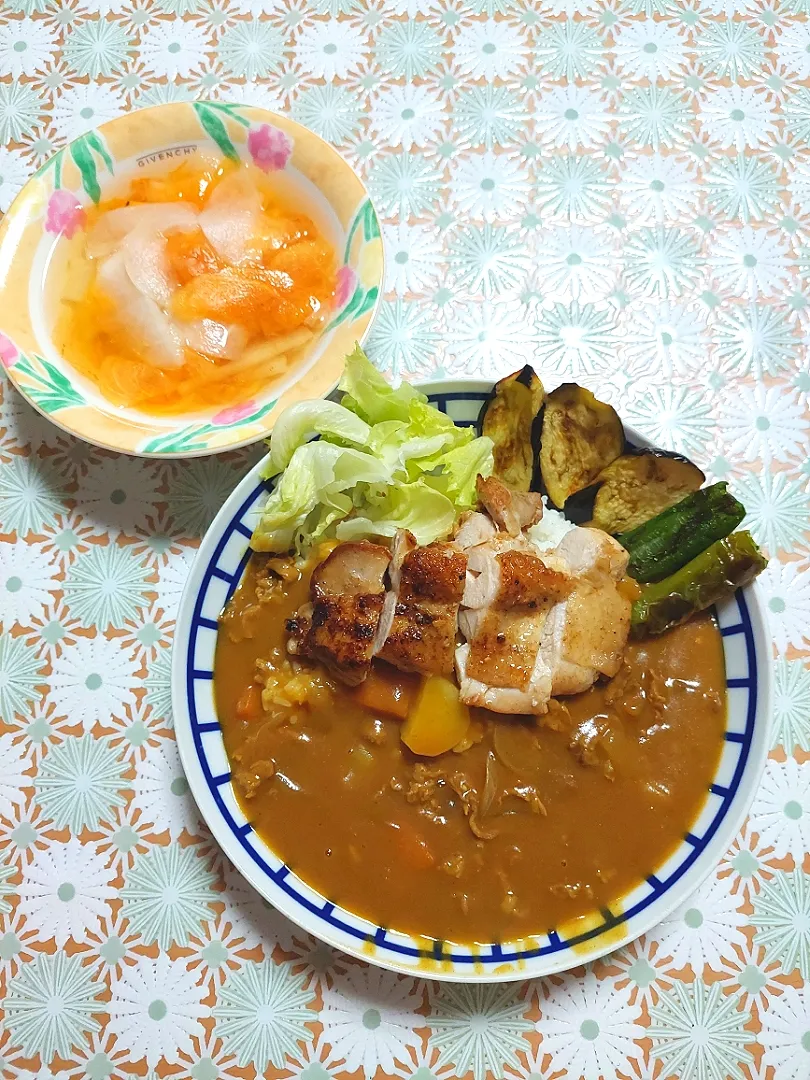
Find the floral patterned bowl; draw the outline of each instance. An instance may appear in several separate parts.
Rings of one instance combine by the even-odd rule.
[[[0,362],[17,388],[35,408],[65,430],[99,446],[142,456],[173,457],[196,456],[230,449],[256,441],[269,433],[277,413],[295,400],[328,394],[339,378],[346,353],[367,333],[378,301],[383,274],[383,248],[376,214],[360,179],[335,150],[309,130],[286,118],[256,107],[215,102],[170,103],[127,114],[81,136],[54,156],[25,186],[0,225]],[[53,345],[46,306],[45,276],[57,246],[83,229],[86,205],[99,202],[111,181],[163,160],[169,167],[197,149],[211,149],[231,159],[250,159],[264,171],[285,170],[320,206],[341,241],[336,312],[304,363],[274,394],[203,414],[158,417],[114,406],[67,364]]]
[[[730,845],[754,795],[767,756],[771,702],[771,651],[765,608],[756,585],[744,589],[715,609],[725,654],[728,706],[722,753],[702,809],[689,832],[659,868],[609,907],[527,939],[473,945],[430,941],[376,925],[316,893],[255,834],[235,795],[213,697],[213,669],[218,615],[242,578],[250,554],[249,537],[269,488],[259,477],[260,463],[240,482],[220,511],[203,540],[183,595],[174,636],[172,682],[173,715],[177,742],[189,785],[204,819],[232,863],[271,905],[308,931],[341,950],[382,967],[452,981],[493,982],[553,974],[593,960],[626,944],[668,917],[712,871]],[[433,382],[423,386],[431,401],[459,423],[472,423],[492,390],[491,382]],[[625,428],[633,444],[643,445],[646,441]],[[410,888],[404,870],[402,890]]]

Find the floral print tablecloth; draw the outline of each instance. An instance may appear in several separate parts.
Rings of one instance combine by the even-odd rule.
[[[173,741],[169,681],[173,618],[199,537],[256,453],[168,464],[117,457],[71,440],[32,412],[6,384],[0,387],[0,992],[0,1074],[12,1078],[253,1077],[577,1078],[806,1080],[810,1075],[810,805],[810,409],[810,29],[807,0],[67,0],[2,0],[0,24],[0,208],[5,210],[27,176],[66,140],[128,108],[203,95],[283,109],[334,143],[365,177],[384,224],[389,277],[368,349],[388,373],[417,380],[437,373],[493,376],[532,360],[542,371],[584,380],[659,444],[680,448],[706,463],[711,478],[731,478],[749,508],[749,524],[774,557],[763,581],[777,653],[773,749],[749,821],[700,892],[651,934],[586,970],[525,984],[457,987],[398,977],[337,955],[270,911],[232,871],[197,818]]]

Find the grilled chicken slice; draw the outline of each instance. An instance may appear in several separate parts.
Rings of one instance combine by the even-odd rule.
[[[355,597],[384,592],[384,579],[391,557],[389,550],[385,546],[365,541],[339,543],[313,572],[310,586],[313,601],[344,595]]]
[[[518,537],[523,530],[540,521],[543,513],[542,497],[535,493],[514,491],[495,477],[486,478],[479,476],[476,485],[479,499],[486,512],[467,512],[461,515],[454,536],[454,543],[463,551],[496,538],[500,530],[513,537]]]
[[[385,612],[374,643],[380,657],[401,670],[447,675],[452,673],[458,611],[464,588],[467,559],[465,554],[451,543],[435,543],[419,548],[410,533],[399,533],[395,539],[390,574],[391,589],[385,601]]]
[[[463,551],[494,539],[497,535],[497,529],[489,516],[483,513],[475,511],[467,511],[460,516],[453,539],[454,544]]]
[[[588,689],[600,676],[611,677],[619,670],[629,632],[631,601],[619,591],[618,583],[626,571],[628,553],[611,537],[597,529],[578,528],[568,533],[557,547],[557,554],[566,559],[577,579],[576,587],[567,598],[552,609],[544,629],[541,654],[552,675],[552,695],[557,696],[575,694]]]
[[[519,538],[506,538],[501,533],[499,538],[471,549],[468,558],[468,570],[459,625],[467,643],[456,650],[456,667],[460,685],[461,700],[468,704],[511,713],[545,713],[551,689],[550,673],[539,654],[545,624],[551,607],[570,593],[574,583],[564,561],[551,556],[541,558],[533,547]]]
[[[313,573],[310,586],[311,602],[285,624],[289,633],[288,650],[291,654],[304,656],[319,661],[334,675],[348,685],[357,685],[365,679],[370,669],[376,632],[383,609],[385,594],[385,577],[391,557],[386,547],[368,542],[349,542],[338,545]]]
[[[550,599],[557,600],[569,594],[573,584],[566,562],[552,555],[540,557],[534,546],[519,540],[506,540],[479,545],[468,552],[468,568],[463,599],[464,606],[475,609],[494,607],[500,610],[507,610],[516,606],[536,607],[546,605]]]
[[[583,576],[599,582],[606,575],[617,581],[623,577],[626,571],[629,559],[628,552],[612,537],[601,530],[593,528],[578,527],[569,531],[558,544],[555,553],[566,562],[574,575]]]
[[[548,610],[528,610],[524,608],[516,608],[502,612],[491,609],[476,611],[465,610],[460,613],[459,626],[467,641],[468,650],[465,665],[465,676],[494,687],[525,689],[531,679]]]
[[[557,696],[571,695],[587,690],[600,676],[611,678],[620,668],[629,631],[631,603],[617,589],[615,582],[607,582],[600,587],[584,581],[574,592],[551,613],[544,634],[542,653],[552,673],[552,695]]]
[[[479,475],[476,484],[479,500],[497,527],[516,537],[525,529],[542,520],[543,510],[542,496],[534,492],[516,492],[493,476],[486,478]]]
[[[530,677],[525,688],[494,686],[471,677],[468,672],[468,662],[471,646],[466,644],[456,648],[456,671],[460,687],[460,700],[467,704],[506,714],[544,714],[547,710],[551,692],[551,674],[543,662],[540,649],[536,654]],[[536,616],[542,622],[544,615]]]
[[[392,629],[400,588],[402,566],[407,555],[416,550],[418,546],[416,539],[408,530],[400,530],[395,534],[392,544],[391,557],[388,570],[388,589],[385,596],[382,614],[378,625],[373,644],[373,656],[380,654]]]

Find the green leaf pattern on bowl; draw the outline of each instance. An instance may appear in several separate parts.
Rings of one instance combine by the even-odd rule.
[[[380,237],[381,233],[377,216],[370,199],[366,199],[361,205],[355,215],[348,233],[344,253],[344,263],[348,263],[350,257],[355,236],[362,226],[363,239],[367,242]]]
[[[32,401],[45,413],[53,413],[66,408],[83,406],[87,404],[86,400],[63,373],[53,364],[40,355],[20,355],[15,365],[15,372],[25,378],[26,390]]]
[[[276,406],[275,400],[261,406],[254,412],[246,416],[241,416],[227,424],[214,424],[210,422],[191,424],[177,430],[172,430],[144,441],[138,448],[138,453],[167,455],[193,452],[207,448],[209,436],[219,432],[258,422]]]
[[[194,102],[193,107],[205,132],[216,144],[225,156],[231,160],[240,161],[240,155],[228,134],[227,129],[220,116],[211,104],[199,102]],[[228,115],[233,115],[232,111],[228,111]]]
[[[101,189],[98,178],[98,168],[96,157],[100,159],[102,165],[112,176],[115,171],[113,161],[103,139],[98,131],[93,130],[79,137],[68,147],[61,150],[38,170],[38,175],[43,176],[52,170],[54,178],[54,191],[62,188],[62,175],[65,152],[69,152],[79,172],[83,190],[94,203],[99,203],[101,196]]]
[[[344,264],[348,265],[354,244],[359,236],[361,244],[376,240],[382,236],[377,216],[370,199],[366,199],[357,210],[348,231],[344,252]],[[367,290],[359,281],[353,294],[345,306],[327,326],[326,333],[348,319],[357,319],[370,310],[377,301],[379,289],[376,285]]]
[[[327,331],[331,330],[346,320],[358,318],[372,308],[377,299],[380,290],[375,286],[367,291],[362,285],[358,284],[350,300],[340,313],[327,325]]]

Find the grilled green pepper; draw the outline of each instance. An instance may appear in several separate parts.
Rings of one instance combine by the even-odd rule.
[[[693,615],[732,595],[737,589],[750,583],[767,566],[767,560],[747,531],[740,531],[717,541],[673,574],[656,583],[646,585],[633,605],[631,619],[631,633],[633,637],[641,638],[660,634],[686,621]]]
[[[728,492],[726,483],[721,482],[693,493],[636,528],[618,535],[617,539],[630,554],[628,574],[639,582],[654,582],[663,579],[683,566],[711,544],[732,532],[744,517],[746,508]]]

